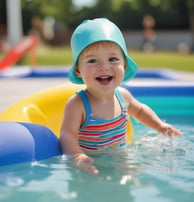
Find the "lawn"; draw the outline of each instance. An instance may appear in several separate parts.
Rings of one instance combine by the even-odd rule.
[[[152,53],[145,53],[140,51],[134,50],[129,50],[129,54],[136,62],[140,68],[167,68],[176,70],[189,71],[194,72],[194,54],[190,54],[186,55],[175,52],[165,51],[156,51]],[[72,57],[71,52],[69,47],[43,47],[39,46],[36,52],[38,65],[43,66],[54,66],[58,65],[63,66],[67,66],[71,65],[72,61]],[[30,60],[28,55],[25,55],[27,56],[23,59],[21,64],[25,65],[29,65],[30,64]],[[1,53],[0,58],[3,57]]]
[[[138,51],[129,51],[129,55],[135,60],[139,67],[144,68],[167,68],[177,70],[185,71],[189,71],[194,72],[194,54],[191,54],[185,55],[175,52],[166,51],[164,52],[158,51],[151,53],[145,53]]]

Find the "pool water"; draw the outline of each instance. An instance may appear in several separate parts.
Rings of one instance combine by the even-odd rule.
[[[0,167],[0,201],[21,202],[54,202],[66,201],[73,202],[108,202],[139,202],[143,201],[156,202],[173,202],[178,201],[193,202],[194,196],[194,116],[168,116],[162,118],[173,125],[184,133],[184,136],[170,138],[165,136],[160,135],[134,120],[133,121],[135,134],[133,144],[128,147],[125,153],[104,154],[95,156],[95,164],[100,171],[98,175],[92,175],[78,170],[73,167],[71,159],[66,156],[62,156],[38,162],[20,164]]]

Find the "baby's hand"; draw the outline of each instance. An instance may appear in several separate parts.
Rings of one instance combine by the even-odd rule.
[[[88,156],[83,153],[78,153],[80,154],[76,154],[72,157],[75,159],[75,166],[81,170],[85,171],[86,172],[94,174],[98,174],[98,171],[95,166],[91,165],[93,164],[93,160],[92,158]]]
[[[164,123],[160,129],[159,128],[159,132],[161,132],[161,133],[169,136],[173,136],[176,135],[174,136],[181,135],[183,134],[172,126],[168,124]]]

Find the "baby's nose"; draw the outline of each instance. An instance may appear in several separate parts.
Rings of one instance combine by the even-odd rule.
[[[109,68],[109,66],[107,62],[102,61],[102,62],[99,63],[99,68],[97,68],[101,71],[105,71],[106,69],[106,72]]]

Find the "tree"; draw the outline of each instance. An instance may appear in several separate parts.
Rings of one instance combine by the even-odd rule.
[[[96,0],[96,5],[95,3],[92,7],[86,6],[78,9],[74,4],[72,0],[46,0],[42,1],[38,0],[34,0],[30,1],[22,0],[22,6],[24,18],[24,22],[28,22],[31,17],[35,15],[43,19],[47,16],[52,16],[58,21],[62,22],[65,28],[70,29],[74,29],[82,20],[87,19],[99,17],[107,17],[109,18],[119,25],[121,29],[142,29],[141,21],[144,15],[151,14],[156,20],[156,29],[189,29],[189,21],[188,8],[190,11],[190,19],[192,19],[193,2],[194,0],[119,0]]]
[[[72,20],[72,16],[74,16],[75,10],[75,8],[72,2],[72,0],[42,0],[44,1],[36,0],[30,1],[22,0],[22,10],[24,26],[24,30],[26,31],[29,29],[31,25],[31,21],[32,17],[36,16],[43,20],[45,17],[50,16],[54,17],[56,19],[54,20],[60,21],[63,23],[64,27],[68,27],[69,22]]]

